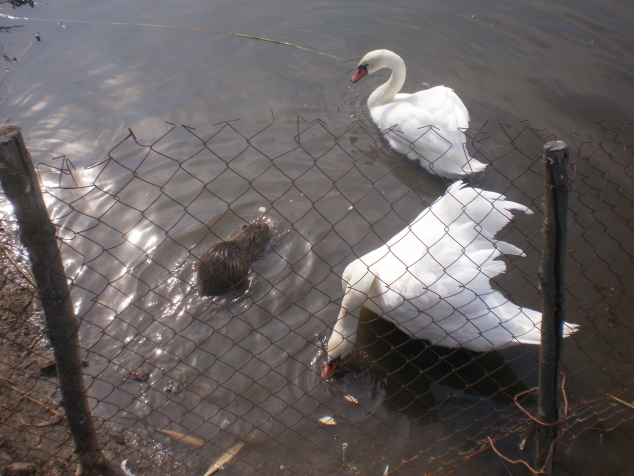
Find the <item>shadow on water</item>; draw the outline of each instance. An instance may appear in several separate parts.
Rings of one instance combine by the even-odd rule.
[[[452,349],[429,345],[423,341],[412,338],[400,330],[395,325],[364,309],[361,314],[361,323],[356,344],[358,348],[369,355],[387,379],[386,401],[396,410],[423,415],[445,403],[462,398],[462,394],[470,399],[487,399],[496,405],[509,405],[513,403],[514,396],[521,392],[526,391],[527,387],[498,352],[479,353],[463,349]]]

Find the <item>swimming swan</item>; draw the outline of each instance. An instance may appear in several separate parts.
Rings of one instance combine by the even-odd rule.
[[[344,270],[342,283],[345,291],[338,319],[327,345],[327,362],[322,370],[322,378],[328,378],[335,371],[344,356],[351,351],[356,338],[360,309],[364,307],[394,323],[402,330],[419,339],[424,339],[432,344],[451,348],[462,347],[475,351],[489,351],[519,344],[541,344],[541,313],[515,304],[506,299],[501,292],[492,289],[490,279],[505,272],[505,263],[495,259],[503,253],[524,256],[520,249],[508,243],[494,239],[495,234],[513,218],[511,209],[531,214],[530,210],[520,204],[505,200],[503,195],[469,187],[461,182],[454,182],[447,191],[409,225],[381,247],[350,263]],[[566,323],[564,329],[565,337],[575,331],[578,325]]]
[[[384,68],[393,70],[390,79],[371,94],[368,100],[368,105],[373,120],[385,135],[391,147],[414,161],[418,160],[424,168],[440,176],[451,178],[456,178],[484,170],[486,165],[470,157],[465,146],[465,137],[463,130],[468,128],[469,116],[467,109],[452,89],[440,86],[410,94],[399,93],[405,81],[406,71],[404,61],[396,54],[388,50],[375,50],[365,55],[359,64],[357,73],[351,79],[354,84],[364,76]]]

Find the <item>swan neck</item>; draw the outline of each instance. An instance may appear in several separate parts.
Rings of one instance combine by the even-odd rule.
[[[370,107],[378,106],[390,102],[401,89],[405,81],[406,75],[406,71],[404,63],[400,57],[392,58],[387,67],[391,69],[392,73],[388,81],[376,89],[370,96],[368,100],[368,106]]]
[[[352,349],[357,337],[357,333],[359,322],[360,307],[348,313],[343,307],[339,316],[328,344],[328,354],[330,359],[339,357],[343,359]]]
[[[356,338],[356,332],[358,328],[359,323],[360,307],[359,307],[349,312],[343,309],[334,328],[334,330],[338,332],[343,336],[344,336],[353,343]]]

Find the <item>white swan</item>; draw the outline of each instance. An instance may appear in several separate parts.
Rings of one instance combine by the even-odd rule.
[[[541,313],[510,302],[498,291],[492,289],[490,279],[505,271],[505,263],[495,259],[503,253],[524,256],[521,250],[511,244],[493,239],[495,234],[513,218],[511,210],[518,210],[528,214],[533,213],[522,205],[506,200],[502,195],[466,186],[460,181],[449,186],[447,192],[416,218],[413,223],[393,237],[388,243],[354,261],[346,267],[343,276],[344,295],[339,316],[327,346],[328,359],[322,371],[322,377],[327,378],[335,371],[344,356],[351,350],[356,339],[360,309],[364,307],[391,321],[415,338],[427,340],[432,344],[448,347],[462,347],[476,351],[488,351],[518,344],[540,344]],[[565,336],[571,334],[578,326],[566,323]]]
[[[405,82],[406,70],[403,60],[396,54],[388,50],[375,50],[365,55],[359,64],[357,73],[351,79],[354,84],[364,76],[384,68],[390,68],[392,72],[390,79],[384,84],[378,87],[369,97],[368,104],[373,120],[385,135],[391,147],[414,161],[418,160],[423,167],[440,176],[451,178],[456,178],[484,170],[486,165],[470,157],[465,146],[465,137],[463,130],[468,128],[469,114],[463,103],[452,89],[440,86],[410,94],[398,93]]]

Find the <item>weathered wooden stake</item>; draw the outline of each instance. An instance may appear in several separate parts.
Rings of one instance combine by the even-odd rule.
[[[556,439],[558,435],[559,403],[559,366],[563,345],[563,328],[566,312],[564,281],[568,203],[568,167],[569,153],[567,144],[562,141],[552,141],[545,144],[543,157],[545,190],[544,201],[543,249],[540,273],[540,285],[542,297],[542,309],[541,340],[539,370],[539,393],[537,418],[546,425],[538,426],[535,470],[544,470],[546,475],[552,475]]]
[[[0,128],[0,180],[5,194],[13,205],[22,240],[28,251],[39,298],[45,315],[47,332],[54,352],[63,406],[79,459],[79,471],[90,469],[104,464],[104,458],[100,449],[88,403],[81,370],[82,366],[78,336],[79,322],[75,315],[57,241],[55,227],[51,222],[43,198],[38,179],[29,153],[26,148],[19,128],[14,126]]]

